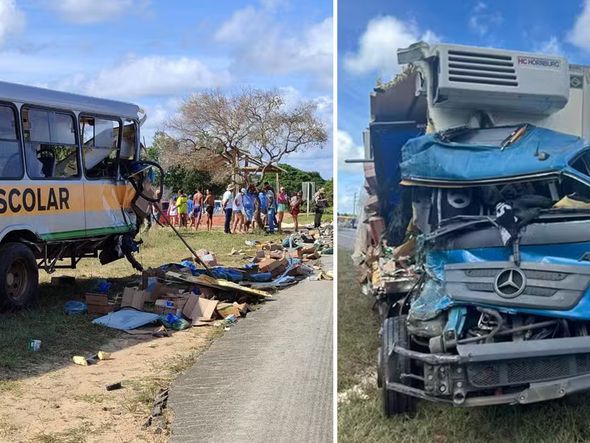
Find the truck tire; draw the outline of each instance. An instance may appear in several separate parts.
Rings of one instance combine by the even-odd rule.
[[[0,245],[0,310],[10,310],[23,308],[36,299],[38,287],[38,280],[39,274],[36,260],[34,255],[30,248],[21,243],[12,242]]]
[[[411,369],[411,361],[407,358],[394,353],[390,358],[387,358],[387,350],[393,342],[405,347],[409,347],[409,339],[406,324],[406,316],[399,316],[385,319],[383,326],[383,339],[382,346],[383,352],[381,356],[382,375],[383,379],[382,384],[383,404],[384,416],[389,417],[401,414],[411,414],[415,412],[416,408],[416,399],[412,397],[387,388],[387,382],[401,383],[401,373],[409,373]]]

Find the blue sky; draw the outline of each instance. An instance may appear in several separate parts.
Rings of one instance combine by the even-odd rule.
[[[420,40],[494,47],[565,55],[570,63],[590,64],[590,0],[552,1],[547,0],[495,1],[370,0],[340,0],[338,4],[338,135],[337,139],[338,159],[338,195],[339,211],[351,213],[354,192],[359,191],[363,183],[362,165],[344,165],[344,158],[362,158],[362,131],[369,124],[369,95],[377,79],[389,80],[399,72],[395,50]]]
[[[162,128],[167,117],[173,113],[183,98],[198,90],[218,87],[228,91],[249,87],[282,89],[290,104],[302,99],[317,101],[320,116],[332,134],[332,0],[296,0],[224,1],[142,0],[0,0],[0,80],[10,81],[135,102],[146,110],[148,118],[141,131],[149,144],[155,130]],[[286,161],[303,169],[319,171],[325,178],[332,177],[332,147],[331,142],[320,152],[293,153]]]

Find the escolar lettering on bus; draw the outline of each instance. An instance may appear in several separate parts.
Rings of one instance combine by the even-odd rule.
[[[70,195],[68,189],[64,187],[59,188],[48,188],[48,191],[44,194],[42,188],[26,188],[21,190],[17,188],[7,189],[0,189],[0,214],[10,213],[44,211],[70,210],[69,199]]]

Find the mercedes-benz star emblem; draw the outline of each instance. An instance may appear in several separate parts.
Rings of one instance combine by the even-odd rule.
[[[494,283],[494,291],[500,296],[504,298],[514,298],[520,295],[524,290],[526,286],[526,277],[523,271],[517,268],[508,268],[501,271],[496,277]]]

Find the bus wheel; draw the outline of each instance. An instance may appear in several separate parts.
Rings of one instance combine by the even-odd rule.
[[[34,255],[30,248],[21,243],[6,243],[0,247],[0,306],[1,310],[22,308],[34,300],[37,294],[38,284],[38,269],[36,260]]]

